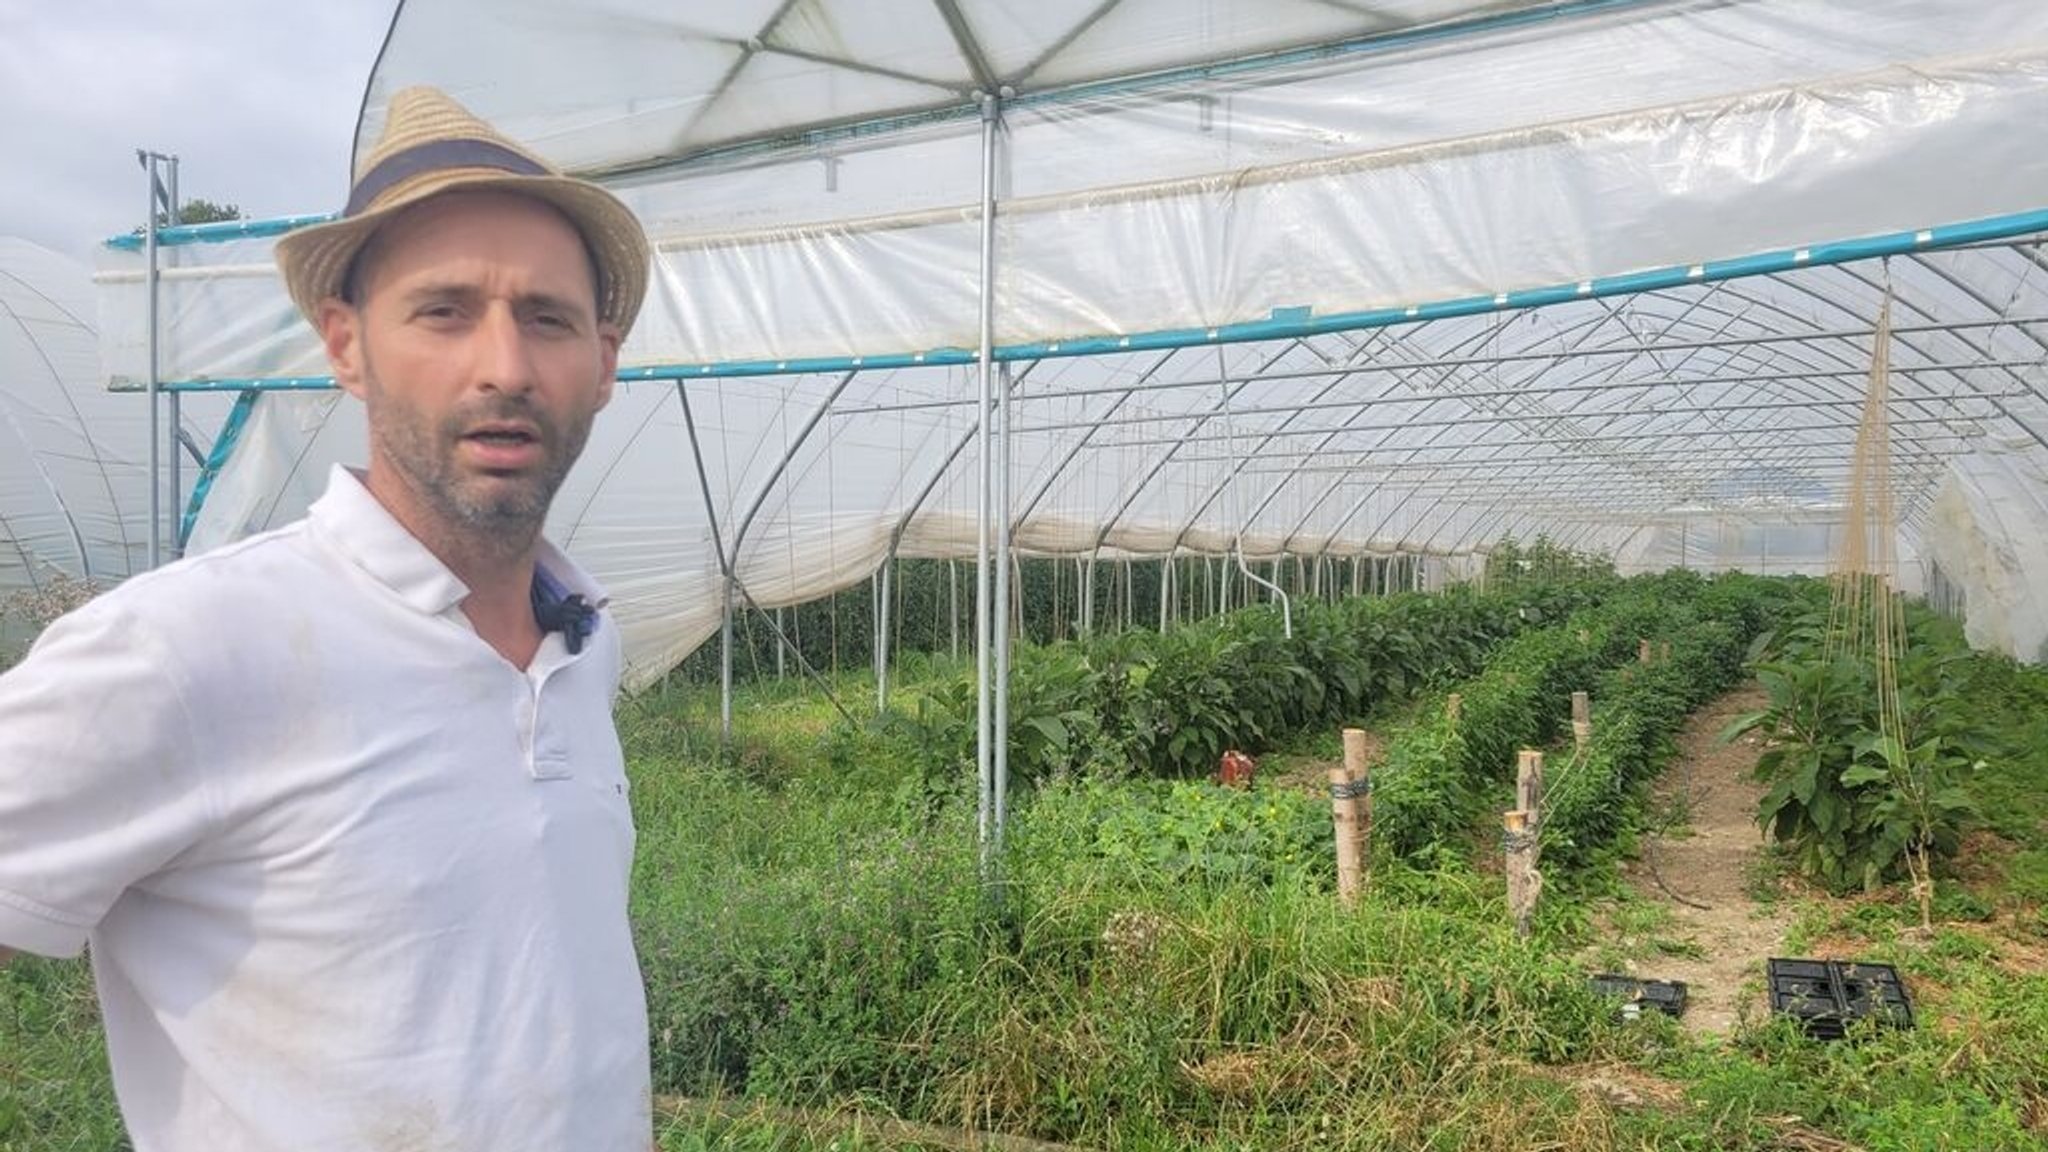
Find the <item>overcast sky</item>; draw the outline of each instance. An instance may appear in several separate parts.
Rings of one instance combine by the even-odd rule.
[[[137,147],[179,155],[181,195],[237,204],[249,218],[336,210],[346,194],[351,141],[361,95],[396,3],[386,0],[0,0],[0,235],[16,235],[89,262],[99,241],[142,222],[147,197]]]

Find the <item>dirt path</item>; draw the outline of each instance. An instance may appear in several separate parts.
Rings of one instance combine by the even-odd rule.
[[[1655,811],[1674,813],[1675,825],[1663,835],[1645,835],[1642,855],[1625,872],[1642,898],[1668,906],[1671,924],[1662,934],[1684,942],[1690,955],[1664,955],[1646,963],[1644,975],[1688,984],[1688,1007],[1682,1020],[1695,1032],[1725,1034],[1732,1031],[1746,1002],[1748,1018],[1759,1019],[1767,1009],[1763,992],[1765,961],[1779,950],[1792,917],[1789,907],[1761,905],[1749,895],[1749,874],[1764,845],[1755,818],[1763,787],[1751,779],[1762,745],[1752,734],[1724,746],[1718,735],[1737,716],[1763,708],[1768,701],[1753,683],[1719,699],[1692,717],[1680,735],[1678,755],[1655,787]]]

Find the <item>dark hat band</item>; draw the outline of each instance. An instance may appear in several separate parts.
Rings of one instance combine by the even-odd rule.
[[[463,168],[495,168],[519,176],[545,176],[554,174],[532,159],[504,146],[486,140],[466,139],[445,139],[424,143],[393,154],[376,165],[356,183],[344,212],[345,217],[355,217],[395,184],[420,174],[439,170]]]

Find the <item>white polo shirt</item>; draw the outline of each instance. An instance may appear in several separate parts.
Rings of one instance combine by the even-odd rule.
[[[306,521],[137,577],[49,628],[22,665],[0,679],[0,945],[56,956],[75,955],[89,937],[118,1095],[137,1152],[436,1150],[646,1152],[651,1129],[645,1000],[626,916],[633,837],[622,759],[610,711],[622,659],[615,627],[605,620],[577,656],[552,632],[527,670],[516,669],[473,632],[457,607],[467,589],[348,473],[338,468]],[[567,588],[601,600],[588,578],[550,547],[540,561]]]

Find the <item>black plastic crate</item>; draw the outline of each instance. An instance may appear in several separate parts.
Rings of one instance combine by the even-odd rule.
[[[1595,992],[1621,1001],[1624,1015],[1636,1015],[1646,1009],[1656,1010],[1673,1017],[1681,1016],[1686,1006],[1687,987],[1684,982],[1643,979],[1610,973],[1601,973],[1590,977],[1590,984]]]
[[[1910,997],[1894,966],[1858,961],[1828,961],[1808,959],[1772,958],[1766,963],[1772,1011],[1796,1018],[1808,1034],[1820,1039],[1841,1039],[1856,1021],[1869,1019],[1886,1026],[1912,1028],[1914,1021]]]

